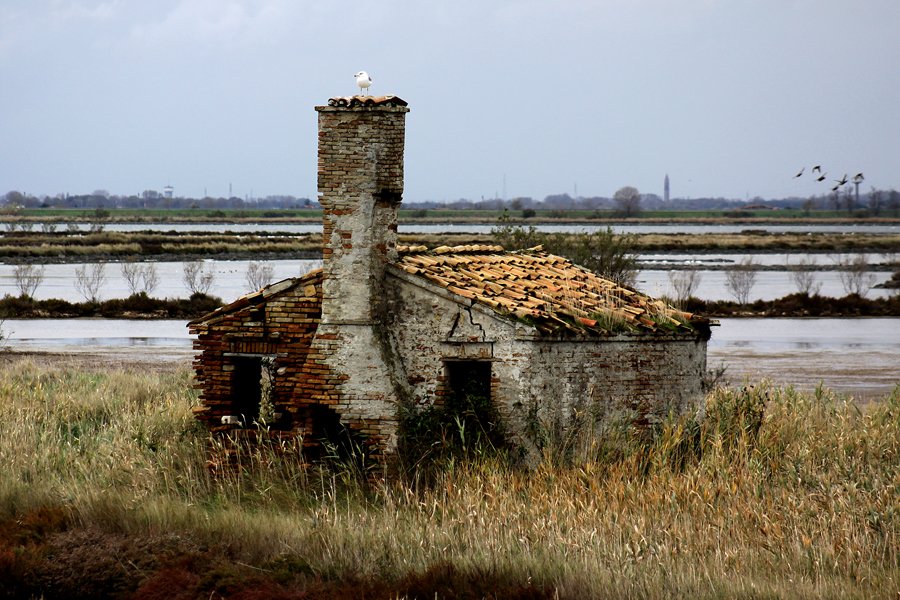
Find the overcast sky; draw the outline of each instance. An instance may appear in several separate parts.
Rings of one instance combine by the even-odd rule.
[[[670,175],[672,197],[773,198],[822,194],[845,174],[865,173],[862,191],[900,187],[900,0],[617,0],[535,1],[461,0],[340,2],[335,0],[1,0],[0,5],[0,195],[12,190],[35,194],[84,194],[103,188],[114,194],[135,194],[172,185],[179,197],[226,196],[273,195],[316,196],[316,105],[358,91],[352,74],[365,69],[373,79],[370,94],[394,94],[407,101],[406,201],[555,195],[610,196],[623,185],[662,195],[664,175]],[[819,184],[809,174],[816,164],[829,175]]]

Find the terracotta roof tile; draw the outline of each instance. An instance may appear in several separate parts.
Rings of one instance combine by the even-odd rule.
[[[345,107],[374,106],[378,105],[385,106],[401,106],[405,107],[409,104],[398,97],[392,95],[372,96],[367,96],[356,95],[352,96],[335,97],[328,100],[328,105],[332,107]]]
[[[572,263],[563,257],[548,254],[540,247],[514,253],[505,251],[499,246],[443,246],[430,251],[421,246],[398,246],[399,267],[411,274],[422,276],[452,292],[497,311],[524,320],[543,332],[549,333],[563,329],[583,333],[587,330],[605,333],[620,330],[689,330],[692,324],[707,321],[676,309],[646,295],[603,278]]]

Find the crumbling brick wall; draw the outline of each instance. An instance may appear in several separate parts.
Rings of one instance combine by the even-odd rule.
[[[276,428],[304,430],[302,397],[316,388],[316,382],[309,381],[313,370],[307,365],[312,342],[321,317],[321,271],[315,271],[302,278],[286,280],[242,299],[189,324],[190,332],[195,335],[194,348],[198,353],[194,362],[196,388],[200,390],[199,398],[202,403],[194,412],[212,431],[232,430],[234,425],[222,424],[222,417],[234,416],[242,401],[237,396],[241,387],[236,379],[238,375],[235,366],[243,358],[267,358],[273,361],[274,378],[271,399],[274,411],[282,417],[269,425]]]
[[[348,103],[317,107],[319,115],[319,145],[318,180],[319,200],[323,207],[323,243],[324,275],[321,324],[312,345],[316,364],[339,381],[320,401],[333,402],[342,423],[366,435],[377,448],[390,452],[396,446],[397,408],[403,393],[401,369],[385,326],[384,275],[386,265],[396,260],[397,215],[403,189],[403,160],[406,105],[402,100],[389,96],[364,101],[355,98]]]

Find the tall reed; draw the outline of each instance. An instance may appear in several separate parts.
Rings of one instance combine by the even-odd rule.
[[[810,394],[767,385],[711,392],[703,414],[673,416],[657,430],[641,433],[596,422],[584,428],[576,450],[529,468],[499,458],[453,462],[429,481],[386,477],[374,485],[338,464],[307,466],[295,442],[275,439],[263,445],[228,445],[237,452],[228,469],[209,462],[223,449],[198,426],[189,411],[197,403],[187,370],[170,375],[124,372],[94,373],[40,369],[26,362],[9,367],[0,377],[0,517],[15,516],[46,506],[65,508],[79,526],[135,534],[173,530],[200,542],[226,545],[234,559],[256,566],[283,556],[298,557],[319,578],[348,581],[360,578],[391,582],[449,563],[463,577],[493,575],[555,592],[560,598],[723,597],[795,596],[831,598],[894,597],[900,584],[900,385],[888,399],[865,410],[821,388]]]

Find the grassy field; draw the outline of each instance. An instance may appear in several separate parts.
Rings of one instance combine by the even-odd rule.
[[[580,433],[550,443],[538,465],[515,465],[501,455],[433,464],[426,475],[368,480],[345,462],[306,468],[289,440],[242,451],[236,468],[220,469],[210,459],[218,445],[196,423],[189,411],[197,403],[189,371],[166,374],[43,370],[26,361],[10,365],[0,377],[0,597],[139,598],[777,598],[894,598],[900,588],[900,391],[863,411],[822,389],[808,396],[764,385],[741,391],[715,390],[708,398],[706,418],[673,419],[652,436],[637,437],[614,425],[601,432],[585,421]]]

